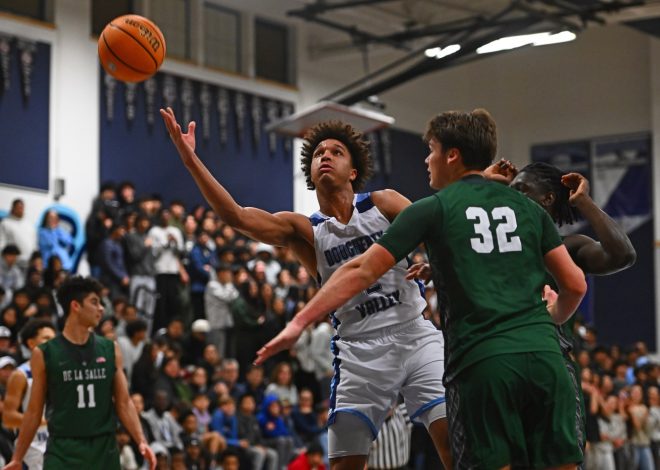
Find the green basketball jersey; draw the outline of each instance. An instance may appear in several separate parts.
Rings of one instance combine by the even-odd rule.
[[[387,249],[398,260],[404,257],[420,243],[425,241],[436,284],[445,288],[449,303],[441,314],[446,338],[445,379],[448,383],[463,369],[487,357],[497,354],[543,351],[560,352],[553,322],[541,297],[546,277],[544,254],[562,244],[551,218],[539,205],[520,193],[501,184],[488,181],[478,175],[472,175],[450,185],[434,195],[416,202],[401,213],[378,243]]]
[[[113,342],[102,337],[92,334],[86,344],[81,346],[73,344],[60,334],[54,339],[39,346],[43,352],[45,361],[47,381],[46,414],[49,432],[52,437],[84,438],[115,432],[116,422],[113,398],[113,380],[116,368]]]

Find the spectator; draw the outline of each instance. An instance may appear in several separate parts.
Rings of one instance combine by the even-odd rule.
[[[153,408],[144,413],[144,417],[147,421],[154,435],[154,440],[162,445],[170,451],[175,448],[182,449],[183,445],[180,438],[180,434],[182,429],[169,411],[171,404],[169,397],[166,391],[162,390],[156,390],[154,397],[154,403]]]
[[[204,294],[212,273],[218,265],[217,254],[208,232],[204,230],[200,230],[197,235],[197,239],[190,253],[187,268],[188,274],[190,278],[190,292],[194,315],[196,319],[202,319],[206,318],[204,302]]]
[[[277,451],[280,461],[280,467],[284,469],[287,466],[294,454],[294,439],[282,416],[282,406],[276,395],[266,395],[260,412],[257,417],[264,440],[265,445]]]
[[[109,236],[102,241],[100,249],[100,258],[101,274],[100,279],[106,287],[110,289],[111,298],[128,295],[128,289],[130,280],[125,263],[125,257],[123,241],[126,231],[125,226],[118,223],[113,223],[109,230]]]
[[[140,422],[143,433],[147,442],[151,443],[155,440],[153,432],[147,420],[144,416],[144,400],[141,394],[137,393],[131,393],[131,399],[136,409]],[[131,439],[131,444],[134,450],[138,465],[141,466],[144,462],[144,458],[139,451],[138,447]]]
[[[14,245],[18,247],[20,253],[17,263],[20,269],[24,272],[26,271],[30,257],[36,248],[36,241],[37,237],[33,224],[28,221],[24,218],[25,205],[23,199],[13,199],[9,215],[0,221],[0,249],[10,245]]]
[[[118,215],[120,217],[130,213],[136,213],[138,210],[138,206],[135,197],[135,187],[133,183],[129,181],[125,181],[120,183],[117,189]]]
[[[135,453],[130,444],[131,440],[130,435],[123,425],[119,425],[116,432],[117,444],[119,448],[119,459],[121,470],[138,470],[138,465]]]
[[[165,347],[165,341],[161,339],[146,343],[143,348],[141,355],[135,363],[133,367],[131,382],[131,391],[135,393],[139,393],[144,399],[145,404],[147,408],[152,406],[154,395],[154,385],[159,375],[158,371]]]
[[[230,342],[230,350],[240,366],[241,370],[245,370],[254,360],[256,352],[263,342],[263,330],[262,326],[265,321],[264,308],[259,295],[259,288],[257,283],[251,280],[240,281],[242,276],[247,276],[245,271],[238,270],[235,274],[235,282],[239,291],[240,295],[232,304],[232,312],[235,325],[233,337]]]
[[[51,209],[46,213],[41,226],[38,232],[39,249],[46,264],[53,255],[58,256],[62,264],[62,269],[68,273],[72,270],[74,261],[72,257],[73,245],[73,239],[70,233],[59,225],[59,216],[56,211]]]
[[[212,417],[209,411],[210,401],[209,396],[203,392],[198,392],[193,395],[191,411],[195,416],[197,420],[198,429],[197,429],[200,434],[207,432],[212,428],[210,426]]]
[[[628,417],[631,425],[631,433],[630,442],[633,448],[633,468],[637,468],[641,470],[652,470],[654,467],[653,459],[650,446],[651,442],[648,430],[649,411],[647,406],[643,403],[643,388],[639,385],[632,385],[630,392],[629,404],[627,410]]]
[[[125,373],[130,384],[132,380],[133,367],[139,359],[142,354],[146,340],[147,325],[143,320],[137,319],[127,324],[126,329],[126,336],[120,336],[117,340],[119,346],[122,353]]]
[[[221,461],[222,470],[239,470],[240,468],[239,458],[237,454],[233,451],[228,449],[221,455]]]
[[[255,258],[246,264],[249,270],[254,270],[258,262],[262,262],[264,266],[265,281],[272,285],[277,284],[277,275],[282,269],[279,263],[274,256],[275,252],[273,246],[263,243],[257,243],[255,251]]]
[[[279,458],[275,450],[263,445],[263,440],[259,424],[255,415],[256,405],[253,395],[245,394],[239,399],[239,407],[237,415],[238,421],[238,433],[239,439],[245,440],[249,443],[248,454],[252,461],[252,467],[256,469],[264,468],[265,463],[265,470],[278,470]]]
[[[204,319],[197,319],[192,323],[190,333],[183,342],[183,352],[182,363],[185,365],[195,365],[202,359],[204,349],[208,343],[207,342],[207,336],[210,331],[210,326],[208,321]]]
[[[21,252],[17,246],[13,244],[9,244],[2,248],[0,259],[0,286],[4,289],[7,300],[0,304],[0,308],[4,307],[4,304],[8,303],[12,297],[14,291],[24,286],[24,274],[17,264],[18,259]]]
[[[622,417],[616,414],[618,407],[618,400],[616,396],[609,396],[601,401],[601,410],[598,419],[598,424],[600,436],[600,441],[594,444],[594,448],[590,455],[587,468],[592,468],[600,470],[615,470],[616,468],[614,453],[616,449],[621,448],[625,441],[625,423]]]
[[[655,470],[660,469],[660,395],[658,386],[650,386],[647,391],[649,410],[649,432],[651,440],[651,448],[654,461]]]
[[[265,394],[268,395],[274,395],[281,401],[287,400],[294,407],[298,402],[298,392],[297,388],[293,383],[293,375],[291,365],[286,362],[280,362],[273,371],[271,377],[271,383],[266,387]]]
[[[193,437],[184,441],[185,461],[185,466],[179,467],[189,470],[205,470],[209,468],[215,468],[215,461],[213,460],[209,462],[202,451],[200,439]],[[174,461],[171,467],[174,469]]]
[[[181,369],[179,361],[176,357],[168,357],[163,360],[160,373],[154,387],[156,391],[164,391],[167,395],[169,402],[175,406],[182,402],[189,405],[192,399],[192,392],[188,386],[181,377]]]
[[[200,433],[200,427],[195,414],[191,411],[185,411],[179,420],[182,426],[182,431],[181,438],[183,442],[193,439],[197,439],[200,443],[203,449],[208,456],[212,467],[214,467],[219,453],[223,451],[227,446],[227,442],[224,436],[212,429],[204,428]]]
[[[221,355],[224,356],[228,353],[227,342],[227,331],[234,326],[234,322],[231,310],[231,304],[239,297],[239,293],[233,282],[231,266],[227,264],[219,264],[216,271],[215,275],[211,275],[204,294],[205,309],[206,317],[209,322],[211,330],[208,336],[209,343],[214,344]]]
[[[258,365],[251,365],[248,369],[245,375],[244,393],[249,394],[254,397],[257,407],[260,407],[265,395],[266,386],[264,380],[264,371],[262,366]]]
[[[325,470],[326,468],[323,459],[324,452],[322,447],[319,444],[315,443],[309,446],[306,451],[301,453],[288,465],[287,470]]]
[[[155,258],[156,286],[158,297],[153,327],[155,331],[168,324],[170,320],[181,313],[180,291],[182,282],[186,283],[188,279],[183,270],[180,261],[180,255],[183,250],[183,240],[180,230],[169,225],[171,216],[169,210],[162,210],[159,215],[159,225],[152,227],[147,234],[153,241],[152,247]]]
[[[200,366],[206,370],[207,374],[207,386],[209,386],[218,379],[220,378],[220,373],[222,365],[222,358],[214,344],[207,344],[204,349],[202,359],[200,362]]]
[[[194,397],[198,394],[203,394],[207,396],[207,398],[210,397],[211,391],[209,387],[208,379],[206,370],[203,366],[198,366],[194,368],[194,369],[190,378],[190,382],[189,384],[192,391]],[[193,403],[194,406],[194,400]]]
[[[129,295],[130,301],[136,305],[141,314],[151,320],[155,310],[156,300],[155,260],[152,248],[153,240],[147,235],[151,226],[148,216],[141,214],[136,218],[136,229],[127,233],[125,238],[127,261],[127,266],[130,278]]]
[[[220,375],[221,380],[227,387],[229,395],[236,400],[245,393],[245,388],[243,384],[238,382],[240,371],[238,362],[234,359],[223,359]]]
[[[298,405],[294,407],[291,415],[294,426],[294,431],[301,439],[306,446],[313,442],[324,447],[324,455],[327,455],[327,430],[324,424],[319,423],[319,418],[314,408],[314,398],[312,392],[308,389],[300,389]],[[408,455],[409,453],[409,441],[408,439]]]

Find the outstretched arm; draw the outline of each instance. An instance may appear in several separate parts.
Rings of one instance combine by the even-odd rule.
[[[295,219],[296,214],[288,213],[272,214],[261,209],[240,206],[231,195],[213,176],[195,153],[195,122],[190,122],[187,133],[183,133],[172,109],[168,107],[167,110],[161,109],[160,112],[170,137],[177,149],[182,161],[194,179],[198,187],[211,206],[224,222],[248,236],[255,239],[269,244],[281,246],[287,245],[296,234]]]
[[[140,452],[149,463],[151,470],[154,470],[156,466],[156,459],[144,436],[139,418],[137,412],[129,395],[126,377],[123,371],[123,360],[119,346],[116,342],[114,345],[115,355],[115,363],[116,369],[113,381],[113,395],[116,412],[119,419],[133,439],[138,444]]]
[[[22,461],[27,451],[42,420],[44,406],[47,386],[45,364],[43,354],[39,348],[35,348],[32,353],[31,363],[31,367],[33,378],[30,399],[27,410],[24,414],[20,428],[19,435],[11,461],[5,466],[3,470],[20,470],[22,467]]]
[[[623,229],[595,204],[589,195],[589,182],[585,177],[577,173],[570,173],[562,176],[562,183],[570,189],[569,202],[576,207],[591,226],[600,242],[583,235],[568,235],[564,241],[571,256],[579,267],[589,274],[605,275],[619,271],[631,266],[636,261],[636,252],[630,240]]]
[[[306,327],[339,307],[361,291],[366,289],[370,286],[386,272],[393,267],[396,261],[390,252],[379,244],[374,244],[362,255],[348,262],[336,271],[310,301],[277,336],[257,352],[256,364],[262,364],[266,359],[283,350],[291,348]]]
[[[558,290],[556,299],[554,303],[548,303],[548,309],[550,314],[556,324],[562,324],[567,321],[575,311],[579,305],[586,292],[587,287],[583,272],[580,269],[572,260],[567,251],[565,245],[560,245],[545,254],[544,259],[546,267],[555,280],[558,286]]]

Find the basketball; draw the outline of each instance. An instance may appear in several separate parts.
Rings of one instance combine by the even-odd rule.
[[[105,26],[98,40],[98,53],[103,68],[116,79],[127,82],[138,82],[143,81],[155,74],[160,67],[164,59],[166,51],[165,39],[161,31],[153,22],[146,18],[138,15],[131,14],[117,17]]]

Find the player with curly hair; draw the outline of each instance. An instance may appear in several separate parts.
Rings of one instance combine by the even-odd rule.
[[[411,417],[425,424],[447,468],[451,468],[447,429],[445,397],[442,382],[444,359],[442,334],[421,316],[426,304],[416,283],[406,279],[408,263],[403,259],[369,287],[348,300],[332,315],[337,334],[332,343],[335,373],[331,387],[329,429],[329,454],[332,470],[364,469],[371,444],[399,393],[403,394]],[[308,271],[324,283],[334,271],[372,246],[399,213],[411,204],[409,200],[394,190],[386,190],[357,194],[372,172],[372,162],[367,143],[361,134],[350,126],[337,121],[320,123],[311,129],[305,137],[301,160],[308,187],[316,192],[320,210],[310,217],[291,212],[269,213],[260,209],[240,206],[220,183],[214,178],[195,153],[195,122],[190,123],[187,133],[183,133],[172,110],[160,110],[166,126],[184,164],[193,177],[204,196],[223,221],[247,236],[268,244],[289,247]]]

